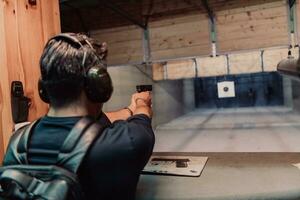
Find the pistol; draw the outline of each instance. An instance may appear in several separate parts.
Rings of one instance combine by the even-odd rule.
[[[136,87],[136,91],[139,93],[147,91],[152,91],[152,85],[137,85]]]

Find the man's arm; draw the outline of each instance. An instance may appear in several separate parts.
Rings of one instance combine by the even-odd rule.
[[[120,120],[126,120],[133,115],[140,114],[144,114],[151,118],[152,114],[151,105],[151,96],[150,92],[140,92],[142,93],[137,93],[133,94],[131,100],[131,104],[127,107],[117,111],[110,112],[106,112],[105,114],[112,123],[115,121]]]

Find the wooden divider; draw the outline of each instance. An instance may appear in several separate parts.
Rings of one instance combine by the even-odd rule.
[[[199,77],[206,77],[217,76],[226,75],[227,73],[227,60],[226,56],[222,55],[223,56],[211,57],[197,58],[197,62],[198,74]]]
[[[199,77],[209,77],[222,76],[230,74],[242,74],[246,73],[267,72],[272,72],[277,71],[277,66],[280,61],[287,58],[289,49],[287,48],[270,48],[263,51],[254,51],[239,53],[233,53],[228,55],[228,60],[225,55],[221,55],[216,57],[201,57],[193,59],[180,60],[176,60],[167,62],[153,64],[152,68],[154,80],[175,79],[181,79]],[[299,52],[298,48],[291,49],[292,54],[295,58],[299,58]],[[197,67],[197,70],[194,68]]]
[[[153,79],[157,81],[162,80],[166,79],[165,78],[165,72],[166,74],[165,70],[164,63],[154,63],[152,66],[152,73]]]
[[[133,63],[139,63],[143,62],[144,53],[143,48],[143,30],[136,26],[127,26],[123,27],[109,29],[94,31],[92,31],[91,36],[99,41],[108,43],[108,64],[113,65]]]
[[[264,71],[268,72],[277,71],[277,66],[279,62],[283,59],[287,58],[288,54],[288,49],[286,48],[282,49],[275,49],[265,50],[263,55],[264,67]]]
[[[27,0],[6,0],[0,2],[0,59],[0,83],[1,87],[0,94],[0,129],[3,142],[0,152],[6,147],[13,128],[10,99],[10,85],[13,80],[22,81],[25,91],[25,95],[31,99],[31,103],[29,119],[31,121],[45,114],[47,110],[47,105],[40,100],[37,89],[37,82],[40,76],[39,65],[39,59],[46,41],[52,36],[60,32],[60,23],[59,4],[58,0],[37,0],[37,5],[30,5]]]
[[[236,74],[251,73],[262,72],[262,67],[261,52],[259,51],[256,51],[252,52],[242,53],[234,54],[230,54],[229,57],[229,74]]]
[[[238,7],[234,7],[234,2],[230,8],[230,6],[225,10],[216,11],[217,42],[218,50],[220,52],[228,52],[242,50],[257,49],[276,46],[285,46],[289,45],[288,16],[287,1],[283,0],[275,1],[267,1],[261,0],[261,2],[251,6],[251,1],[236,1],[235,3],[240,5]]]
[[[170,79],[180,79],[184,77],[185,78],[194,78],[196,75],[196,68],[195,61],[190,59],[188,60],[170,61],[167,64],[167,78]]]

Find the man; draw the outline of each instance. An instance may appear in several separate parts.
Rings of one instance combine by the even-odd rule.
[[[80,167],[79,174],[79,180],[88,199],[101,199],[105,200],[114,199],[126,199],[130,200],[134,199],[136,188],[140,173],[147,162],[152,152],[154,143],[154,136],[151,124],[151,97],[149,92],[137,93],[133,95],[130,106],[126,108],[116,112],[107,113],[107,117],[102,111],[102,103],[91,101],[86,91],[86,74],[92,66],[102,65],[102,50],[97,48],[97,43],[91,39],[83,35],[76,35],[72,34],[72,37],[81,38],[82,41],[79,46],[75,43],[63,37],[58,37],[51,39],[47,44],[40,59],[41,78],[46,85],[45,89],[49,99],[50,105],[48,114],[42,118],[35,127],[29,142],[28,160],[30,164],[49,164],[47,160],[43,159],[42,152],[36,149],[59,150],[65,139],[74,125],[84,116],[89,115],[97,118],[102,125],[107,127],[102,134],[93,144]],[[4,165],[11,165],[9,159],[5,158]],[[104,88],[109,86],[103,85]]]

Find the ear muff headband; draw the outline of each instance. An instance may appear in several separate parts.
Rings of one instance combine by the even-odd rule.
[[[107,71],[103,64],[90,67],[85,73],[84,76],[85,76],[84,89],[88,99],[93,102],[98,103],[103,103],[109,100],[112,94],[113,90],[112,82],[110,76]],[[78,35],[74,33],[62,33],[50,39],[48,43],[53,39],[58,40],[64,40],[72,44],[76,45],[78,49],[85,48],[83,44],[87,44],[90,48],[96,52],[91,43],[87,39],[84,35]],[[47,103],[51,103],[45,87],[44,80],[40,79],[38,84],[39,94],[42,100]],[[82,65],[83,69],[86,61],[87,53],[85,50],[84,54],[81,65]]]

